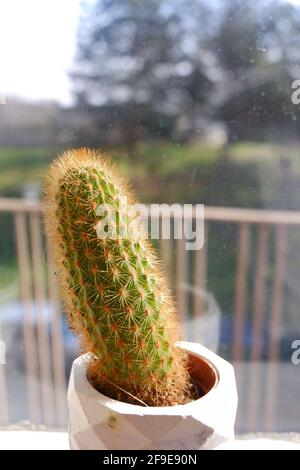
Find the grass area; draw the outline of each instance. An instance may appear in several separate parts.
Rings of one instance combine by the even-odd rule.
[[[0,305],[4,305],[7,302],[14,300],[18,297],[18,292],[19,288],[18,283],[18,269],[14,261],[6,264],[2,264],[0,267]]]
[[[199,143],[184,144],[184,145],[162,141],[147,141],[138,145],[135,159],[129,158],[122,148],[111,148],[106,151],[112,154],[113,160],[117,161],[123,172],[132,179],[138,179],[151,178],[152,175],[161,179],[178,174],[189,173],[199,176],[202,171],[205,175],[215,165],[222,155],[222,150]],[[62,147],[20,147],[10,148],[0,147],[0,192],[19,194],[27,184],[40,185],[49,163],[54,159],[56,155],[64,150]],[[292,171],[300,175],[300,146],[291,144],[290,146],[269,143],[241,142],[230,146],[228,150],[231,162],[243,166],[254,166],[260,170],[273,168],[278,172],[280,159],[286,157],[290,163]]]
[[[6,263],[8,264],[1,265],[0,268],[0,277],[1,281],[0,286],[0,290],[15,282],[17,278],[17,268],[16,264],[12,263]]]
[[[146,142],[139,145],[136,151],[137,156],[135,160],[130,159],[123,150],[119,148],[111,148],[107,150],[120,167],[121,171],[131,179],[135,183],[147,179],[151,182],[151,176],[162,178],[185,172],[195,173],[198,168],[204,170],[212,166],[219,156],[219,150],[215,148],[204,147],[193,145],[179,145],[163,142]],[[24,192],[27,186],[40,187],[48,165],[55,157],[58,154],[64,150],[63,148],[53,147],[24,147],[6,148],[2,147],[0,150],[0,194],[7,195],[21,196]],[[143,200],[143,193],[141,197]]]
[[[121,148],[106,149],[131,181],[140,200],[145,202],[190,203],[237,207],[263,207],[300,210],[300,194],[298,190],[300,183],[300,146],[296,145],[283,146],[271,143],[241,142],[233,145],[226,151],[230,158],[224,158],[224,153],[220,149],[194,142],[190,144],[180,145],[164,142],[142,142],[137,149],[135,158],[129,158]],[[55,156],[64,149],[56,147],[18,147],[16,148],[0,148],[0,195],[5,196],[22,196],[27,185],[40,186],[48,165]],[[215,293],[220,304],[227,311],[232,311],[235,262],[236,234],[232,228],[217,224],[210,229],[210,237],[208,275],[208,286],[210,291]],[[11,263],[15,258],[14,226],[11,216],[2,214],[0,218],[0,293],[7,291],[9,297],[16,289],[16,266]],[[282,178],[288,165],[290,175],[287,181]],[[286,163],[281,162],[284,156]]]
[[[0,147],[0,190],[1,194],[21,195],[27,185],[40,185],[41,182],[47,167],[59,150],[58,148],[48,147],[23,147],[18,147],[10,148]]]

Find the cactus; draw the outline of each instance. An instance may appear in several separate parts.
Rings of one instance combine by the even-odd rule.
[[[174,345],[179,337],[179,329],[173,302],[157,256],[149,241],[145,238],[115,237],[97,237],[97,225],[99,221],[97,207],[104,204],[115,208],[121,229],[128,214],[122,214],[122,207],[119,202],[125,195],[132,205],[134,199],[128,186],[117,174],[109,158],[96,151],[81,149],[67,152],[55,161],[50,168],[46,179],[44,204],[46,232],[58,275],[61,292],[70,327],[80,339],[82,350],[91,353],[88,365],[88,378],[95,388],[109,396],[126,402],[151,406],[163,406],[186,403],[193,398],[195,392],[188,372],[185,354]]]

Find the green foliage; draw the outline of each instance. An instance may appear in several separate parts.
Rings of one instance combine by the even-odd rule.
[[[1,195],[18,196],[22,196],[22,192],[26,184],[40,185],[42,177],[44,176],[47,166],[57,153],[58,149],[57,147],[26,147],[21,146],[19,147],[4,147],[0,148],[0,187]]]

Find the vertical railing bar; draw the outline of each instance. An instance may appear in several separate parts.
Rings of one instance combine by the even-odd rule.
[[[37,385],[38,375],[38,371],[36,357],[36,352],[35,337],[33,327],[32,307],[30,305],[32,299],[30,281],[30,266],[28,250],[28,244],[26,230],[26,223],[25,214],[21,212],[16,212],[15,217],[15,224],[18,262],[20,277],[20,291],[23,310],[23,331],[25,352],[27,387],[27,396],[30,420],[34,423],[38,423],[38,414],[39,402]]]
[[[279,331],[282,321],[283,299],[283,284],[285,272],[285,262],[287,242],[287,226],[277,226],[276,243],[276,262],[274,282],[273,286],[271,311],[270,322],[270,345],[269,356],[272,361],[277,361],[279,350]]]
[[[161,258],[163,263],[163,267],[165,272],[169,277],[171,274],[171,240],[161,238],[160,241]]]
[[[61,311],[59,297],[59,291],[55,277],[53,267],[49,257],[48,258],[49,270],[48,268],[49,276],[49,298],[53,313],[51,334],[52,340],[52,356],[54,376],[54,385],[57,419],[58,426],[62,427],[65,425],[66,415],[66,397],[65,370],[65,359],[62,334],[60,321],[61,317]],[[49,247],[48,252],[49,254]]]
[[[251,357],[252,361],[260,360],[262,351],[263,337],[262,339],[263,331],[263,326],[265,302],[266,284],[268,249],[268,239],[269,233],[268,226],[261,225],[259,231],[257,258],[257,265],[255,282],[254,303],[254,318],[253,323],[252,346]]]
[[[243,397],[244,389],[244,370],[242,362],[243,358],[244,346],[243,348],[244,335],[246,300],[246,292],[248,266],[249,246],[250,230],[249,223],[241,223],[239,228],[238,245],[237,266],[236,270],[235,291],[234,318],[234,323],[233,354],[232,352],[233,359],[238,367],[239,372],[237,375],[237,386],[240,399],[240,413],[242,413],[244,408],[244,395]]]
[[[33,285],[36,304],[37,338],[38,351],[41,379],[41,386],[43,410],[43,414],[46,425],[53,426],[53,420],[54,414],[53,399],[51,383],[51,366],[49,350],[49,337],[47,327],[47,318],[45,310],[46,304],[43,263],[42,258],[42,246],[39,220],[40,219],[39,214],[31,213],[29,217],[30,225],[31,245],[33,265]]]
[[[248,413],[249,428],[252,432],[256,430],[258,411],[257,406],[258,402],[258,398],[261,382],[261,365],[257,362],[261,359],[263,340],[263,332],[264,318],[267,271],[268,255],[269,226],[262,224],[259,226],[257,256],[254,294],[254,303],[253,307],[254,315],[252,333],[251,365],[250,370],[249,398]]]
[[[282,322],[282,317],[284,297],[284,281],[286,262],[287,240],[287,226],[281,225],[276,226],[276,251],[275,272],[272,291],[272,296],[270,318],[270,332],[269,355],[269,368],[267,376],[266,393],[266,401],[265,416],[266,430],[273,430],[275,424],[277,400],[278,364],[278,358],[280,350],[280,330]]]
[[[0,364],[0,416],[0,425],[6,425],[9,423],[8,404],[7,394],[6,381],[5,368],[5,364]]]
[[[248,223],[241,223],[239,232],[238,253],[236,276],[236,291],[234,312],[235,312],[234,332],[233,351],[233,361],[241,361],[243,357],[243,348],[244,326],[245,320],[246,298],[246,293],[247,275],[248,265],[249,247],[250,229]]]
[[[1,426],[8,425],[9,421],[8,402],[7,394],[6,371],[5,369],[6,355],[5,345],[3,349],[2,348],[0,343],[0,424]],[[1,324],[0,322],[0,341],[1,343]],[[4,363],[1,363],[3,359]],[[2,358],[2,354],[4,355]]]
[[[194,285],[193,312],[193,317],[194,323],[193,334],[195,341],[200,341],[203,336],[203,333],[201,325],[201,320],[204,313],[205,305],[206,282],[207,262],[208,236],[208,230],[207,225],[205,225],[204,236],[204,243],[203,247],[195,252],[195,262]]]
[[[187,261],[185,245],[185,240],[182,236],[182,238],[176,241],[177,252],[176,255],[176,296],[178,312],[181,319],[182,324],[185,324],[185,320],[187,320]]]

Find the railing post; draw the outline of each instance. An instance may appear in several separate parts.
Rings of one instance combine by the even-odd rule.
[[[273,284],[271,309],[270,316],[270,333],[269,356],[269,360],[267,376],[266,397],[265,420],[267,431],[273,431],[275,426],[277,402],[278,370],[278,359],[280,351],[280,329],[282,322],[282,317],[284,297],[284,284],[287,243],[287,227],[283,225],[278,225],[276,229],[276,240],[275,245],[276,247],[275,272]]]
[[[256,268],[254,294],[253,314],[254,316],[251,338],[252,338],[250,375],[248,416],[249,428],[251,431],[255,431],[256,429],[258,415],[257,402],[258,397],[261,386],[261,376],[262,372],[260,363],[263,344],[263,336],[264,316],[266,296],[266,284],[267,276],[268,254],[269,227],[263,224],[259,226],[258,241],[258,245],[256,257]]]
[[[8,424],[9,422],[8,406],[7,393],[6,382],[5,369],[5,365],[0,363],[0,416],[0,425],[4,426]]]
[[[172,245],[171,240],[161,238],[160,241],[160,249],[161,257],[165,273],[169,276],[171,276],[172,270],[172,250],[171,252]]]
[[[185,248],[185,239],[183,238],[176,241],[176,294],[177,306],[180,317],[183,325],[187,317],[188,310],[187,295],[187,255],[186,257],[187,252]]]
[[[241,222],[239,234],[237,267],[236,274],[236,280],[235,313],[234,331],[233,352],[233,361],[241,361],[243,358],[243,344],[245,320],[246,298],[247,273],[248,269],[249,243],[250,233],[249,224]]]
[[[53,313],[51,334],[52,342],[52,356],[54,380],[54,388],[56,408],[56,417],[58,426],[63,427],[66,423],[66,394],[65,371],[65,358],[63,340],[61,328],[61,313],[59,295],[59,291],[54,274],[53,266],[49,257],[49,247],[47,247],[48,258],[49,288],[49,298]]]
[[[205,310],[206,288],[207,257],[208,243],[208,230],[206,222],[204,233],[204,243],[203,247],[195,252],[194,288],[193,290],[194,294],[193,299],[193,318],[195,327],[193,331],[193,337],[196,341],[200,341],[203,336],[202,326],[203,316]]]
[[[51,366],[49,350],[49,333],[47,327],[46,305],[45,286],[45,276],[42,258],[42,245],[40,229],[40,215],[33,213],[29,215],[31,242],[31,247],[33,266],[33,287],[36,304],[37,343],[40,369],[41,385],[41,393],[43,409],[43,415],[45,424],[49,426],[54,426],[54,413],[51,374]]]
[[[15,217],[15,223],[17,250],[20,278],[20,288],[23,311],[23,330],[25,350],[27,389],[27,396],[30,420],[34,423],[38,423],[39,417],[39,404],[37,384],[38,376],[37,371],[36,350],[35,337],[33,328],[32,301],[30,269],[25,213],[20,212],[16,212]]]

